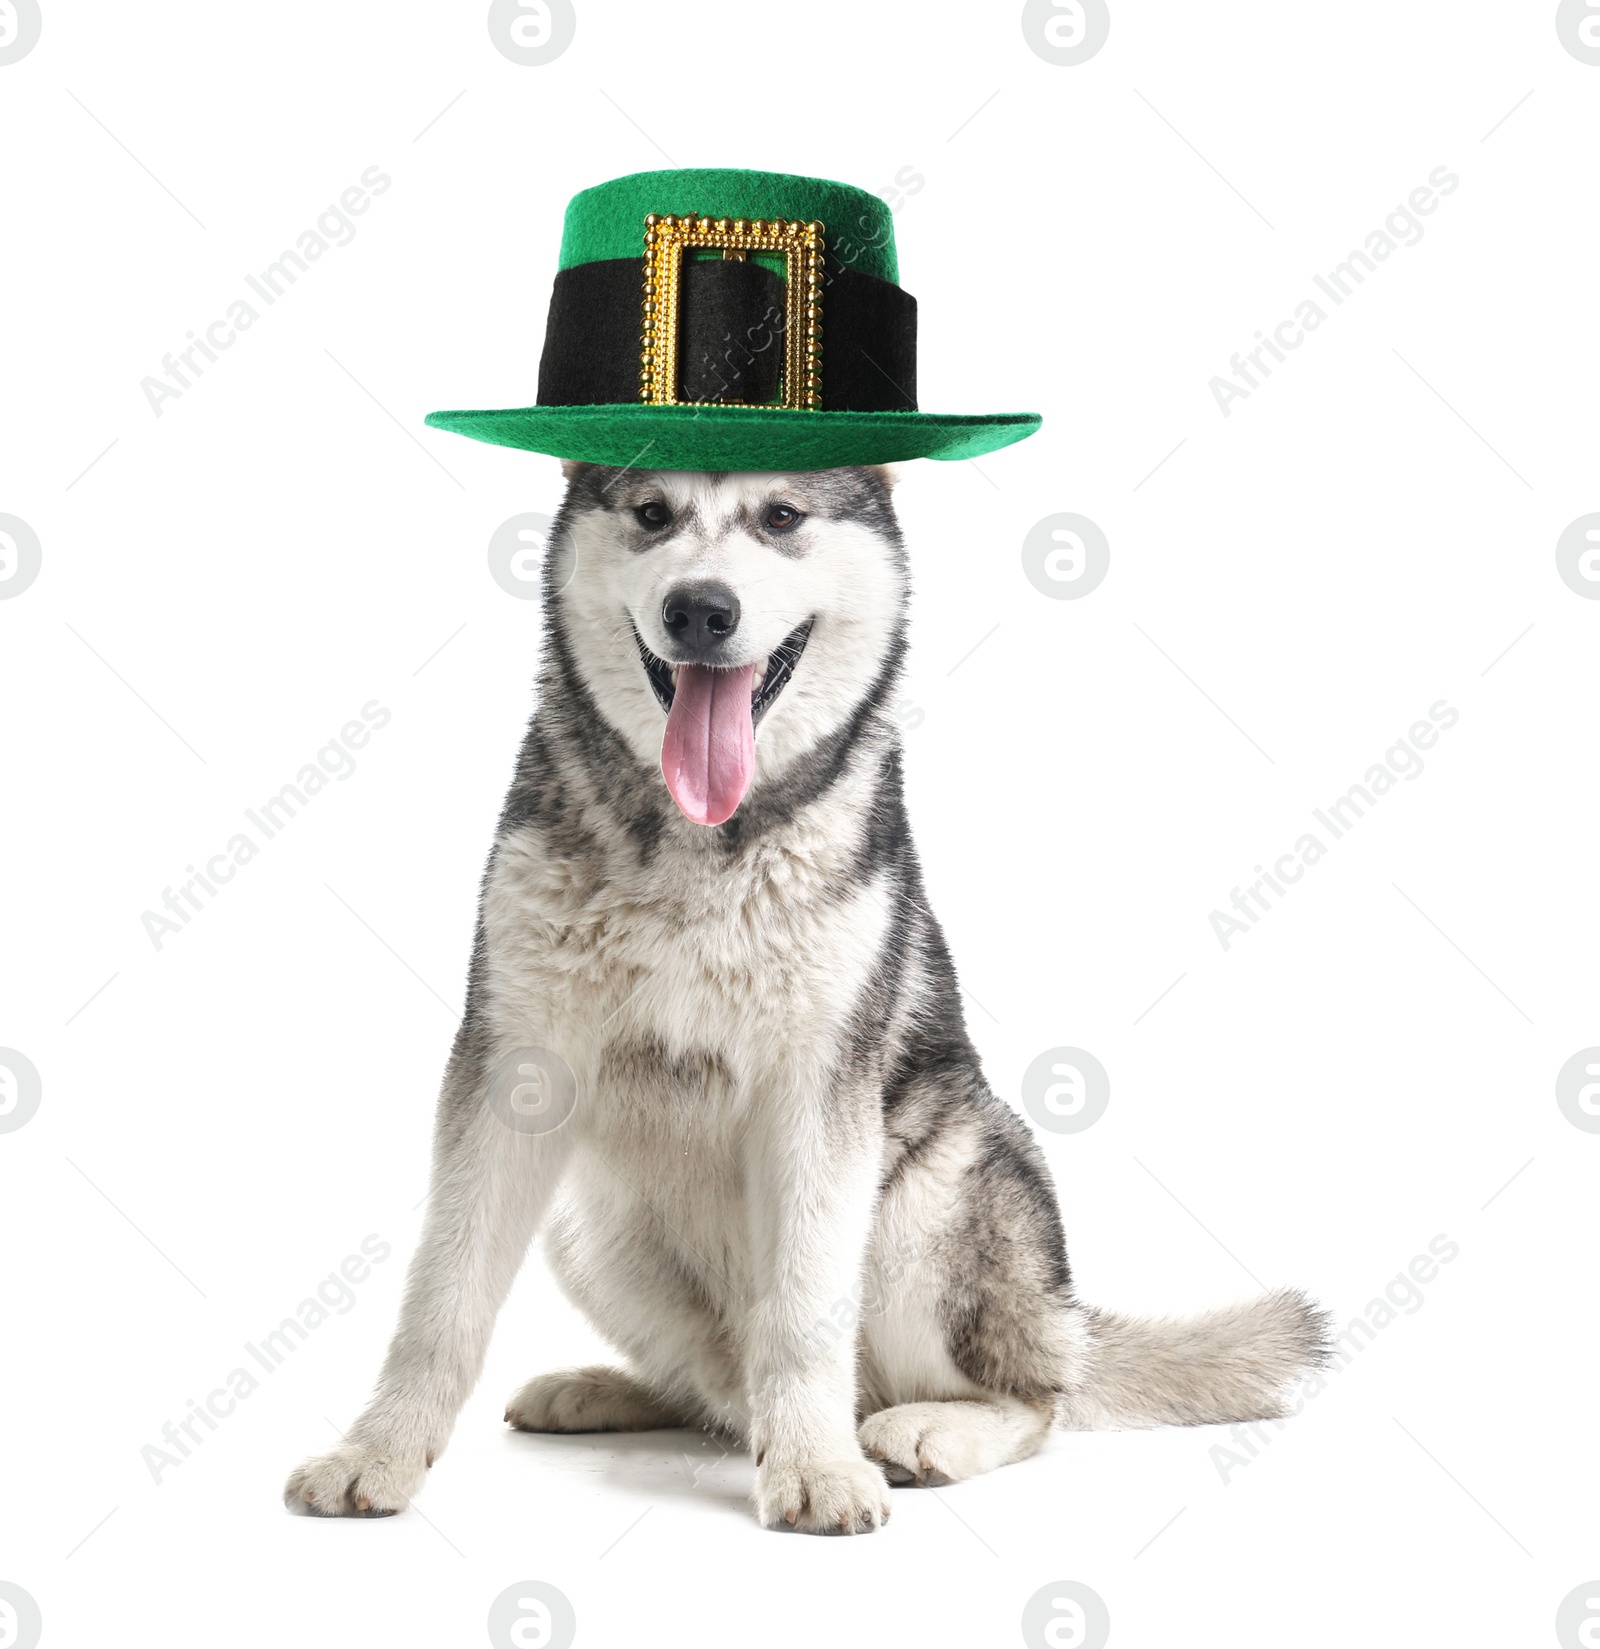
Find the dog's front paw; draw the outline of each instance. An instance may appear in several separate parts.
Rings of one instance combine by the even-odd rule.
[[[325,1455],[308,1459],[291,1473],[284,1490],[284,1503],[292,1512],[329,1517],[378,1517],[392,1515],[404,1509],[424,1479],[430,1461],[425,1457],[349,1443]]]
[[[825,1534],[851,1534],[874,1531],[890,1518],[890,1501],[887,1483],[881,1471],[865,1458],[801,1461],[767,1458],[758,1471],[755,1500],[759,1520],[764,1527],[792,1527],[801,1531]]]

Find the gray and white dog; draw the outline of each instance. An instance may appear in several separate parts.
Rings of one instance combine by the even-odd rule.
[[[1025,1124],[988,1087],[964,1027],[953,965],[926,899],[905,813],[894,695],[905,643],[908,568],[885,471],[865,468],[786,474],[647,472],[571,464],[545,570],[545,638],[537,704],[487,865],[465,1011],[441,1089],[427,1220],[377,1391],[343,1446],[296,1469],[284,1492],[291,1508],[332,1516],[400,1511],[440,1453],[481,1369],[493,1323],[537,1228],[564,1289],[627,1363],[538,1375],[509,1400],[511,1425],[547,1433],[706,1426],[749,1445],[757,1464],[755,1510],[761,1522],[824,1533],[874,1530],[890,1515],[889,1484],[955,1482],[1031,1455],[1052,1429],[1223,1422],[1278,1416],[1287,1384],[1325,1355],[1322,1314],[1293,1290],[1182,1321],[1130,1320],[1076,1301],[1050,1176]]]

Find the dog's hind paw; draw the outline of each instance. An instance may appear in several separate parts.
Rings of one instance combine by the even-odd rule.
[[[690,1423],[688,1417],[624,1371],[602,1366],[559,1371],[533,1378],[507,1401],[505,1420],[516,1429],[534,1432],[572,1433],[610,1431],[637,1431],[680,1427]]]
[[[881,1464],[891,1484],[937,1487],[972,1477],[1033,1454],[1049,1434],[1053,1409],[1052,1403],[998,1398],[990,1402],[957,1400],[906,1403],[877,1411],[861,1422],[858,1438],[868,1456]]]

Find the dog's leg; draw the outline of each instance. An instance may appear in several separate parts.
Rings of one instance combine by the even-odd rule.
[[[979,1400],[914,1402],[888,1407],[866,1417],[858,1432],[866,1453],[883,1464],[891,1483],[933,1486],[960,1481],[1024,1459],[1038,1450],[1051,1432],[1055,1403],[1051,1397],[1029,1401],[998,1395]]]
[[[751,1444],[759,1467],[754,1501],[765,1526],[788,1524],[813,1533],[873,1531],[888,1517],[890,1508],[885,1477],[863,1454],[856,1436],[856,1328],[863,1264],[876,1195],[881,1149],[875,1094],[827,1089],[821,1081],[801,1082],[757,1107],[750,1133],[749,1203],[754,1269],[758,1290],[747,1328],[747,1373],[751,1395]]]
[[[291,1475],[284,1491],[287,1506],[321,1515],[386,1515],[403,1509],[448,1440],[456,1416],[479,1375],[493,1323],[559,1175],[570,1146],[570,1129],[543,1134],[521,1133],[503,1123],[487,1100],[489,1060],[474,1060],[457,1044],[441,1100],[428,1212],[422,1237],[409,1272],[400,1318],[372,1399],[339,1448],[307,1461]]]

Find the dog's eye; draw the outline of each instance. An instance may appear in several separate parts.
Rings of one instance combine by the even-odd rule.
[[[787,505],[779,504],[768,507],[763,521],[770,530],[783,531],[793,528],[803,518],[799,510]]]
[[[649,501],[635,508],[634,514],[641,525],[651,530],[663,528],[672,521],[671,511],[665,504],[658,501]]]

